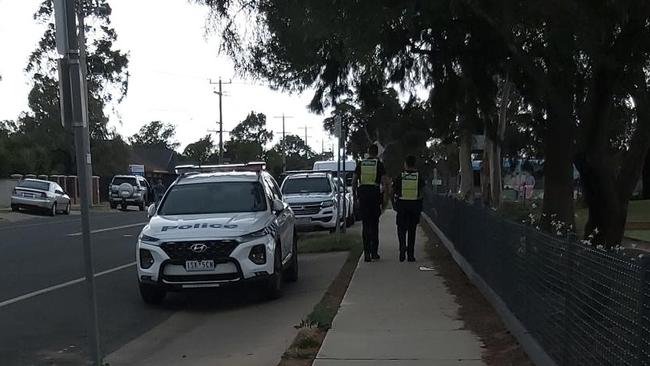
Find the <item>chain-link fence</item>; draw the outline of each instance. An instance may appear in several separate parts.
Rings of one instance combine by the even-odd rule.
[[[472,265],[474,269],[501,298],[547,353],[559,366],[580,365],[590,366],[611,365],[650,366],[650,256],[629,256],[592,247],[573,240],[550,236],[533,228],[505,220],[489,210],[476,206],[472,206],[450,197],[430,194],[425,201],[425,210],[435,223],[453,243],[458,252]]]

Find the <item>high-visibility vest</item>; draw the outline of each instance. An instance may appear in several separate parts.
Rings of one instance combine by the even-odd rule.
[[[379,184],[377,184],[377,176],[378,160],[374,159],[368,159],[360,162],[361,166],[360,167],[360,185],[371,185],[375,186]]]
[[[419,172],[403,172],[401,176],[401,192],[400,199],[405,200],[415,200],[419,199],[419,193],[418,189],[419,181]]]

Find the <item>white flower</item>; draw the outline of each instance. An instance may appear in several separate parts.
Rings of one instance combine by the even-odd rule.
[[[644,258],[644,254],[639,254],[638,257],[639,259],[643,259]]]
[[[598,228],[594,228],[593,232],[594,234],[598,234],[599,232]]]
[[[596,249],[600,250],[604,250],[604,246],[602,245],[597,245]]]
[[[536,203],[532,203],[531,207],[534,209],[538,207]]]

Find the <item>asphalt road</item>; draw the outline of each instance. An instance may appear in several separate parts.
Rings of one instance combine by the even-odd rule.
[[[284,298],[276,302],[266,302],[250,289],[228,289],[193,293],[171,294],[163,306],[154,307],[145,305],[139,297],[134,260],[134,243],[141,228],[147,220],[144,213],[135,211],[125,212],[93,212],[91,224],[96,273],[102,346],[103,354],[116,354],[114,364],[140,364],[151,353],[151,332],[166,334],[167,345],[158,338],[154,347],[163,347],[173,343],[177,328],[185,329],[185,336],[197,325],[194,313],[202,316],[200,323],[205,324],[221,318],[231,319],[227,324],[231,329],[220,327],[224,337],[232,340],[232,334],[244,335],[259,331],[259,322],[243,321],[246,318],[264,318],[265,314],[279,320],[266,325],[276,329],[261,330],[270,334],[279,329],[284,336],[281,346],[286,346],[290,330],[312,307],[338,271],[345,258],[343,252],[337,255],[305,256],[300,257],[301,280],[295,284],[288,284]],[[88,347],[86,333],[87,306],[83,278],[83,264],[79,216],[35,217],[13,222],[0,220],[0,334],[0,365],[88,365]],[[250,344],[243,342],[229,343],[228,355],[249,355],[255,353]],[[242,322],[233,321],[229,313],[243,309]],[[270,349],[279,353],[277,342]]]

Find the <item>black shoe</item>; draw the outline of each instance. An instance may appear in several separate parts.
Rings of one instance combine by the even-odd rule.
[[[408,262],[414,262],[417,260],[413,257],[409,257],[408,260]]]
[[[364,258],[364,261],[367,262],[372,262],[372,260],[370,256],[366,255]]]
[[[373,260],[379,260],[380,258],[381,257],[377,254],[373,254],[372,257]]]
[[[399,258],[400,262],[404,262],[406,259],[406,254],[403,252],[401,252],[399,256]]]

